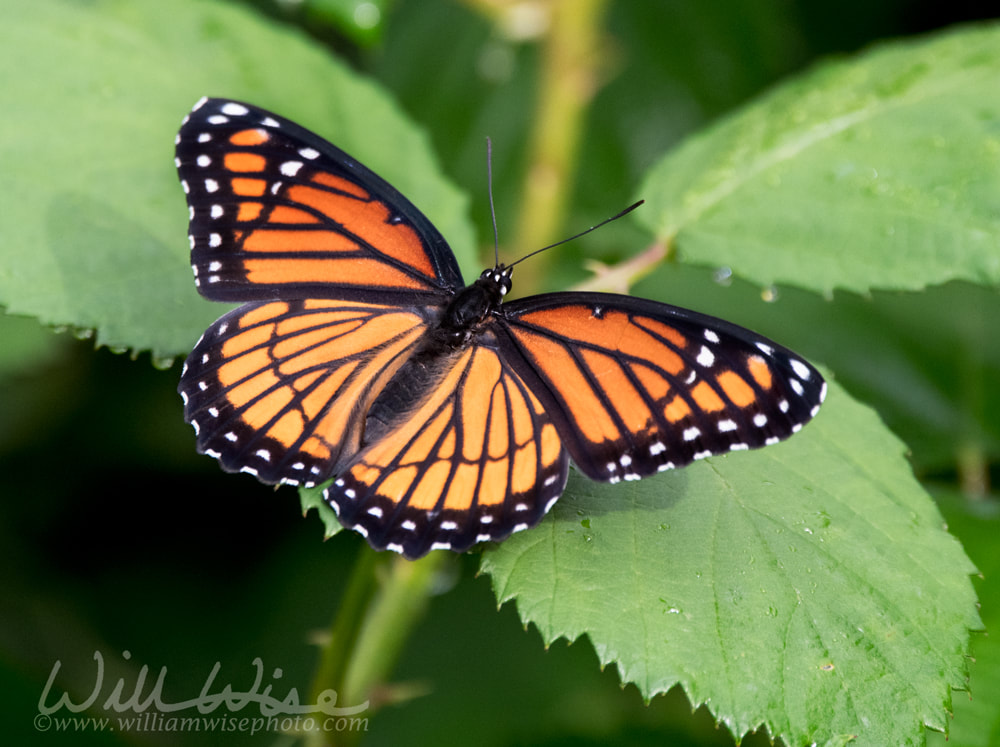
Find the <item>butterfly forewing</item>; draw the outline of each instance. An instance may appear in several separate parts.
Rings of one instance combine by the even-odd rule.
[[[419,405],[367,447],[337,476],[325,497],[335,507],[342,523],[363,533],[375,549],[392,549],[417,558],[432,549],[443,548],[461,551],[480,541],[503,539],[513,532],[535,526],[565,487],[569,463],[556,430],[536,397],[493,349],[476,345],[448,358],[448,364]]]
[[[439,302],[464,285],[455,258],[438,231],[415,207],[387,183],[324,140],[288,120],[246,104],[218,99],[203,99],[184,122],[176,140],[176,163],[189,205],[192,266],[200,293],[213,300],[234,301],[257,300],[264,291],[280,298],[349,298],[379,302],[389,300],[422,298],[425,303]]]
[[[592,479],[614,482],[623,479],[636,479],[711,455],[764,446],[788,437],[814,416],[825,394],[825,382],[814,368],[788,350],[745,329],[705,315],[641,299],[597,293],[557,293],[504,303],[503,310],[510,337],[509,360],[540,396],[578,467]]]

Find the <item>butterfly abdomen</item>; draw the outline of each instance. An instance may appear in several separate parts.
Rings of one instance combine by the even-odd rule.
[[[441,380],[454,365],[454,359],[460,354],[457,349],[428,345],[424,344],[396,373],[376,398],[367,412],[363,441],[369,443],[376,441],[409,416],[439,384]]]

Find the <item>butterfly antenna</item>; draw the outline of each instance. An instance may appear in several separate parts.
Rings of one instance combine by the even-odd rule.
[[[499,267],[498,228],[494,203],[493,188],[492,159],[492,142],[488,135],[486,139],[487,145],[487,162],[488,184],[488,192],[491,214],[494,236],[495,267]]]
[[[565,243],[567,243],[581,237],[597,229],[626,215],[634,210],[644,203],[644,200],[639,200],[616,214],[574,235],[551,244],[531,252],[507,266],[511,267],[537,254]]]

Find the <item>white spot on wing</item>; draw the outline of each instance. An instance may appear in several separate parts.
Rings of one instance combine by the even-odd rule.
[[[795,359],[791,359],[790,364],[795,373],[803,380],[807,381],[811,378],[811,373],[809,369],[802,361]]]
[[[289,161],[281,164],[280,170],[283,175],[287,177],[294,177],[302,167],[304,163],[297,161]]]
[[[221,111],[225,114],[232,116],[244,116],[249,113],[249,108],[235,102],[228,102],[221,107]]]

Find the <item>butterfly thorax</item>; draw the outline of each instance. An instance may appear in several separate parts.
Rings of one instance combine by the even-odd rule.
[[[511,287],[511,269],[498,264],[496,268],[485,270],[476,281],[458,293],[444,311],[438,329],[431,333],[440,336],[441,341],[452,348],[461,347],[467,342],[477,327],[489,317],[492,311],[500,306],[503,297]]]

